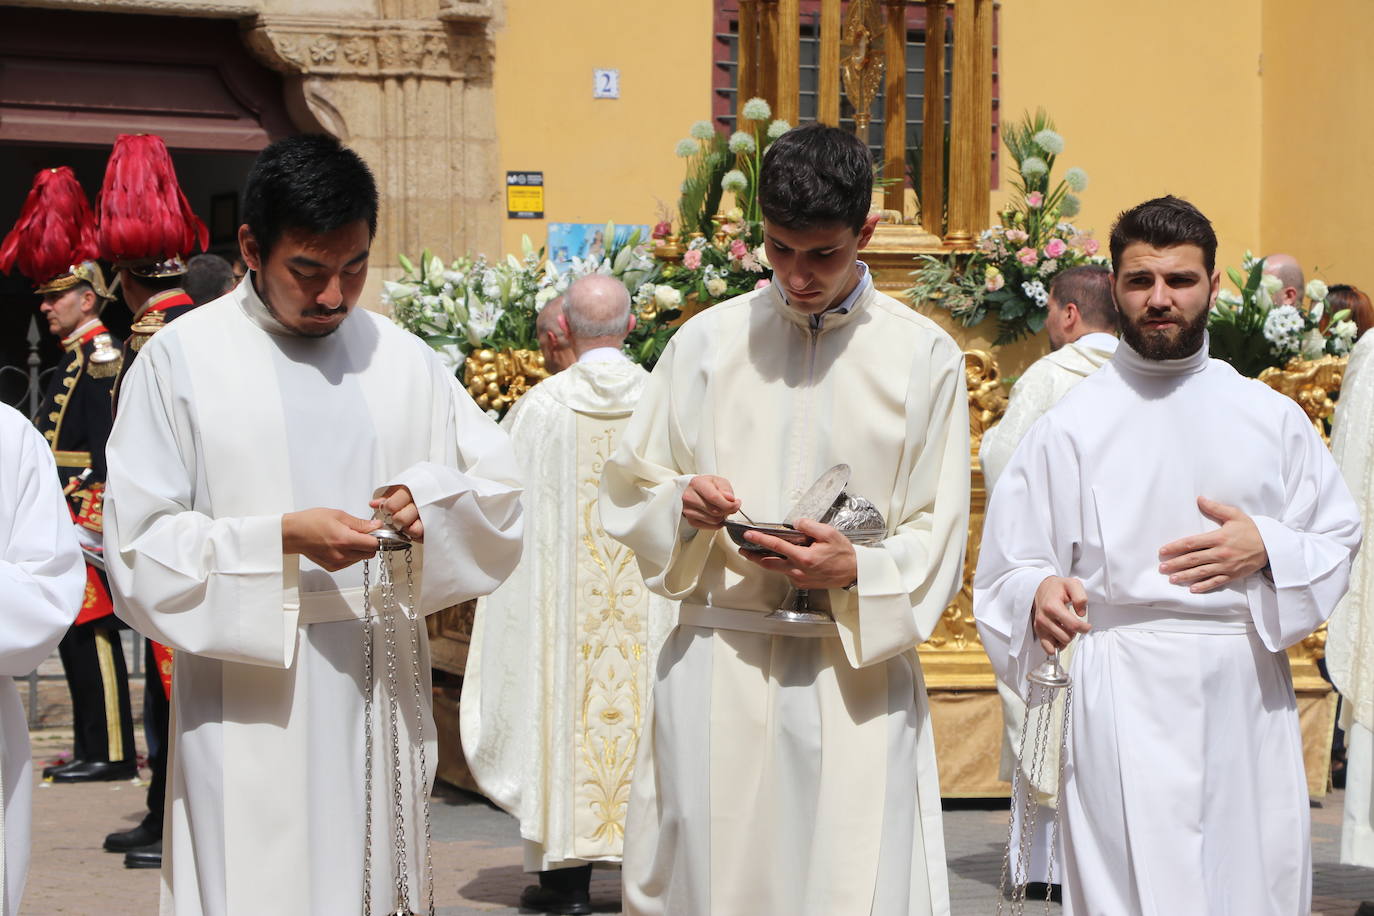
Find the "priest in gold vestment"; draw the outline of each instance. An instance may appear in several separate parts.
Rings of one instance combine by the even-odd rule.
[[[627,819],[623,877],[625,913],[850,916],[948,913],[949,907],[936,761],[927,700],[915,647],[929,636],[960,583],[968,517],[970,459],[963,356],[953,340],[928,319],[876,290],[857,254],[873,235],[871,155],[851,133],[811,124],[782,135],[764,156],[760,187],[765,251],[775,274],[772,285],[707,309],[679,330],[659,362],[602,482],[601,513],[605,530],[635,552],[650,589],[681,602],[678,622],[659,655],[649,721],[642,737]],[[741,511],[759,522],[779,522],[820,473],[841,462],[852,466],[848,494],[869,500],[885,518],[886,538],[873,546],[854,546],[831,526],[801,519],[796,526],[815,542],[798,548],[759,533],[748,536],[783,557],[748,558],[719,530],[725,518]],[[830,608],[834,624],[801,624],[765,618],[786,599],[789,584],[810,589],[811,605]]]
[[[525,889],[521,906],[549,913],[590,913],[589,886],[592,863],[620,862],[630,781],[650,680],[651,659],[671,623],[672,603],[647,591],[631,551],[606,536],[595,508],[601,469],[617,445],[650,376],[620,349],[633,324],[628,290],[613,276],[590,275],[571,285],[561,310],[576,363],[537,385],[519,400],[503,422],[528,481],[523,496],[526,548],[521,563],[505,584],[478,605],[460,705],[462,741],[472,773],[486,795],[520,821],[527,871],[539,871],[540,884]]]

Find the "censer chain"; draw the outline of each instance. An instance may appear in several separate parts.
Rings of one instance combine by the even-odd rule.
[[[381,619],[386,657],[386,678],[392,807],[396,904],[393,916],[414,916],[409,907],[408,846],[405,825],[402,756],[399,728],[402,713],[399,697],[399,647],[396,590],[389,559],[383,554],[378,563],[381,604],[376,616]],[[372,916],[371,879],[374,725],[374,693],[376,681],[373,659],[374,643],[369,564],[365,560],[363,569],[364,629],[365,794],[364,916]],[[419,670],[421,661],[417,619],[401,612],[410,627],[412,682],[415,700],[415,729],[419,744],[418,754],[421,784],[427,779],[427,755],[424,743],[424,695]],[[421,787],[424,833],[424,874],[422,878],[427,914],[434,915],[431,817],[428,797]],[[413,550],[408,546],[404,549],[409,607],[414,607]]]

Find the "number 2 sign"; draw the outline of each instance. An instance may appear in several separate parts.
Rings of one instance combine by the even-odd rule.
[[[618,99],[620,96],[619,69],[594,69],[594,98]]]

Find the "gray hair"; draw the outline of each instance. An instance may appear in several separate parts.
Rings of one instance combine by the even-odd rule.
[[[623,338],[627,334],[631,302],[628,290],[618,279],[607,275],[593,274],[578,279],[571,284],[565,294],[564,310],[572,336],[577,339]]]

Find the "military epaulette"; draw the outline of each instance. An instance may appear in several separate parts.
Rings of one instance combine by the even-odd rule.
[[[96,336],[93,341],[93,350],[88,360],[87,374],[93,378],[111,378],[117,376],[123,364],[122,354],[114,347],[112,339],[108,333],[103,333]]]
[[[98,534],[103,531],[103,509],[104,483],[96,482],[73,490],[68,495],[76,523]]]

